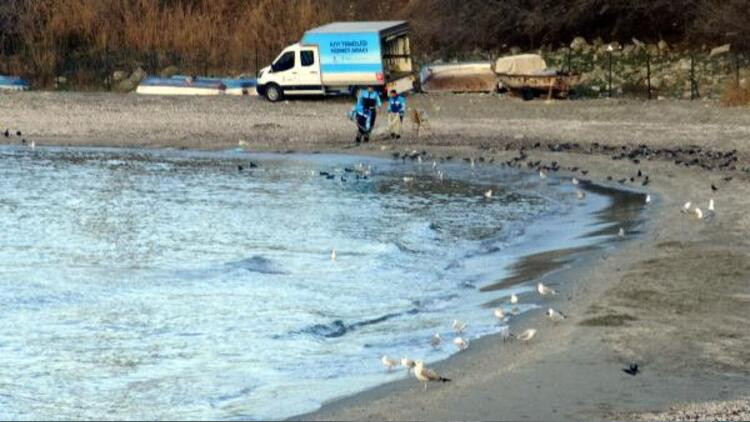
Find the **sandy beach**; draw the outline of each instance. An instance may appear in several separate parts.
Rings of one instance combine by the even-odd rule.
[[[575,177],[602,185],[651,193],[654,201],[646,208],[644,230],[626,235],[617,248],[598,251],[551,275],[550,281],[561,293],[551,299],[537,298],[540,304],[561,310],[570,317],[562,323],[551,323],[540,310],[510,324],[514,333],[532,327],[540,330],[530,343],[504,342],[494,335],[472,342],[470,349],[434,366],[451,383],[429,386],[426,392],[412,377],[326,404],[318,411],[298,418],[321,420],[622,420],[750,420],[750,254],[750,215],[750,111],[740,108],[724,108],[713,102],[604,100],[557,102],[526,102],[489,95],[419,95],[408,99],[410,105],[426,111],[430,123],[417,140],[407,122],[405,138],[397,142],[379,139],[360,147],[353,146],[354,126],[344,117],[351,104],[344,100],[295,100],[273,105],[253,97],[175,98],[93,93],[26,93],[0,95],[0,129],[22,130],[23,136],[0,137],[4,143],[20,143],[22,138],[44,145],[128,146],[213,149],[230,148],[245,140],[249,151],[325,151],[389,156],[423,152],[427,160],[474,158],[480,167],[508,162],[534,172],[534,165],[560,167],[557,176]],[[680,211],[686,200],[706,211],[711,198],[715,199],[716,215],[701,220]],[[638,362],[642,372],[632,377],[620,371],[629,362]]]

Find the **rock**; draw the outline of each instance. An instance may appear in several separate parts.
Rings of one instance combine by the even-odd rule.
[[[137,87],[138,83],[146,77],[146,72],[140,67],[138,67],[130,76],[128,79],[129,81],[134,82]]]
[[[669,46],[667,42],[663,40],[660,40],[657,45],[658,48],[660,52],[665,52],[669,50]]]
[[[127,78],[127,76],[128,76],[126,72],[121,70],[115,70],[112,75],[112,81],[116,83],[121,81]]]
[[[719,55],[725,54],[729,52],[730,50],[731,45],[729,43],[716,47],[712,49],[709,55],[709,57],[713,57]]]
[[[121,92],[125,93],[134,91],[138,87],[139,81],[133,80],[129,78],[123,80],[119,82],[114,86],[114,91]]]
[[[165,78],[170,78],[175,75],[179,73],[179,69],[175,66],[171,65],[166,67],[160,72],[160,77]]]
[[[578,52],[583,52],[584,50],[588,48],[588,44],[585,39],[585,38],[579,36],[574,38],[570,45],[570,47],[573,51]]]

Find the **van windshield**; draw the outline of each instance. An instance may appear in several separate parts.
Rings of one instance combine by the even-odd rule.
[[[273,71],[278,72],[284,71],[293,68],[295,65],[295,53],[292,51],[290,51],[285,53],[274,63],[272,67]]]

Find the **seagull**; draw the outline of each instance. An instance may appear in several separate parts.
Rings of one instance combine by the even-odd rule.
[[[689,201],[684,204],[682,209],[681,212],[685,213],[689,212],[690,209],[692,204],[691,203],[690,201]]]
[[[492,197],[493,192],[490,188],[490,190],[488,190],[484,193],[484,197],[487,199],[491,199]]]
[[[453,343],[459,350],[460,351],[466,350],[467,349],[469,345],[469,341],[464,339],[461,337],[458,337],[454,338]]]
[[[459,334],[463,333],[468,326],[467,324],[462,322],[458,320],[454,320],[452,324],[452,328],[455,333]]]
[[[551,320],[557,322],[563,321],[567,318],[564,314],[559,311],[554,310],[553,308],[549,308],[546,312],[546,316]]]
[[[408,183],[413,181],[415,179],[412,177],[403,177],[403,182]]]
[[[529,341],[536,335],[537,331],[536,329],[528,329],[518,336],[518,339],[522,341],[527,342]]]
[[[581,191],[582,190],[578,190],[577,189],[576,194],[577,199],[581,200],[585,198],[586,195],[585,192]]]
[[[247,147],[249,145],[247,141],[240,139],[238,142],[238,147]]]
[[[32,150],[35,149],[35,142],[33,139],[30,146]]]
[[[645,203],[647,204],[651,202],[651,198],[650,194],[647,194],[645,198]]]
[[[502,308],[500,307],[493,309],[493,314],[498,320],[503,321],[505,317],[505,314]]]
[[[399,361],[395,359],[391,358],[390,359],[387,355],[383,355],[380,360],[383,365],[386,366],[389,373],[392,369],[392,368],[398,365],[399,365]]]
[[[518,297],[514,294],[511,294],[510,299],[510,303],[513,304],[517,304],[519,300],[518,301]]]
[[[620,226],[618,233],[618,237],[620,238],[624,238],[625,236],[625,230],[621,227]]]
[[[546,286],[540,282],[537,285],[537,290],[539,294],[544,296],[549,295],[555,295],[558,293],[553,289],[551,288]]]
[[[440,346],[441,342],[441,338],[439,333],[435,333],[431,338],[430,341],[430,345],[434,348],[436,348]]]
[[[701,220],[702,218],[703,220],[704,215],[701,209],[697,207],[695,207],[693,213],[697,219]]]
[[[541,179],[545,179],[547,177],[545,173],[541,170],[539,172],[539,176]]]
[[[577,178],[573,177],[572,180],[572,184],[577,185],[579,184],[579,182]]]
[[[712,197],[709,201],[708,210],[709,211],[713,212],[715,211],[714,206],[714,200]]]
[[[403,367],[407,368],[407,374],[410,373],[411,369],[415,366],[415,361],[406,357],[402,357],[400,362]]]
[[[428,382],[450,382],[451,380],[442,376],[438,375],[435,371],[425,367],[423,362],[420,360],[415,361],[415,369],[414,367],[415,376],[418,380],[424,382],[424,391],[426,391]]]
[[[336,261],[336,251],[337,250],[333,249],[332,250],[330,257],[332,261]]]

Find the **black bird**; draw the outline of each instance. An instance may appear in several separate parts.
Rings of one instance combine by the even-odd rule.
[[[18,137],[22,136],[22,132],[20,131],[16,131],[16,136],[20,136]]]
[[[6,129],[4,133],[4,135],[6,138],[10,136],[10,133],[8,129]]]
[[[731,181],[733,178],[732,176],[728,176],[723,179],[723,180],[727,182]]]
[[[350,173],[354,171],[353,169],[346,167],[344,169],[345,172]]]
[[[331,180],[335,178],[335,175],[331,174],[327,174],[326,177],[326,179]]]
[[[607,180],[610,181],[612,180],[612,176],[607,176]]]
[[[256,168],[259,166],[256,163],[252,162],[251,161],[249,167],[252,168]]]
[[[639,369],[639,365],[635,363],[630,363],[627,368],[623,368],[622,371],[632,376],[633,376],[637,375],[640,371]]]
[[[393,159],[398,159],[400,157],[400,153],[398,152],[394,152],[390,155],[392,155]]]
[[[635,180],[635,178],[634,177],[630,177],[630,182],[634,182]]]
[[[27,139],[22,139],[22,142],[20,142],[24,145],[27,143],[26,140]]]
[[[711,184],[711,187],[712,191],[718,191],[718,188],[713,184]]]
[[[320,170],[319,175],[322,176],[328,177],[331,174],[325,171],[321,171]]]
[[[645,186],[649,184],[649,179],[645,179],[642,183],[642,186]]]
[[[581,173],[584,175],[586,175],[590,172],[587,170],[581,170]]]
[[[237,170],[241,172],[243,170],[243,166],[242,165],[238,165],[237,168]]]
[[[642,177],[642,173],[640,169],[639,169],[637,173],[637,177]]]
[[[623,179],[618,180],[618,183],[623,184],[628,180],[625,178],[621,178]]]

